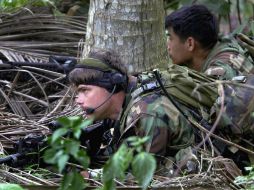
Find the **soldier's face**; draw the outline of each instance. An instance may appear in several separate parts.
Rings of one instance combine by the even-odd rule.
[[[168,38],[167,43],[167,47],[169,55],[172,60],[173,64],[183,65],[187,64],[190,60],[190,53],[188,50],[188,45],[186,41],[181,40],[177,34],[176,35],[172,28],[169,28],[167,31]]]
[[[107,98],[110,96],[110,93],[105,89],[104,88],[92,85],[82,85],[84,84],[77,86],[77,93],[75,101],[85,112],[90,108],[94,109],[96,110],[92,113],[86,113],[86,117],[88,118],[92,118],[95,120],[99,120],[107,118],[107,117],[109,114],[108,110],[110,110],[111,101],[112,100]]]

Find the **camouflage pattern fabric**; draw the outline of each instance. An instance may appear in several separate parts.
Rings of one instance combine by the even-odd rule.
[[[230,80],[234,77],[239,75],[248,74],[254,73],[254,66],[251,57],[247,57],[246,54],[247,50],[245,50],[238,44],[236,40],[232,40],[228,38],[222,38],[215,46],[209,54],[208,57],[206,61],[203,65],[201,72],[214,77],[221,80]]]
[[[224,112],[220,121],[219,126],[222,128],[230,128],[226,130],[231,134],[235,135],[240,136],[248,134],[254,134],[254,89],[243,86],[246,85],[254,87],[254,75],[246,76],[246,82],[242,83],[233,80],[231,85],[225,84],[224,87],[224,94],[220,94],[225,97],[224,104]],[[219,113],[221,106],[222,102],[220,97],[215,103],[216,107],[216,112]]]
[[[171,102],[165,96],[161,95],[160,89],[149,93],[145,93],[133,99],[131,99],[123,112],[121,120],[120,131],[121,135],[120,140],[121,143],[126,137],[135,135],[142,137],[146,136],[150,136],[152,138],[150,140],[145,146],[146,151],[153,153],[159,157],[158,162],[158,168],[166,168],[161,166],[169,165],[163,158],[168,158],[165,160],[170,160],[170,163],[173,163],[182,158],[175,158],[175,156],[179,150],[182,150],[189,147],[194,141],[194,135],[192,129],[190,125]],[[171,169],[168,169],[174,165],[172,164],[167,167],[166,173],[170,173]],[[187,108],[179,105],[184,111]]]
[[[254,152],[253,142],[254,144],[254,88],[249,88],[243,85],[247,85],[250,87],[254,87],[254,75],[247,75],[245,81],[241,83],[240,81],[234,81],[230,84],[223,84],[224,92],[217,100],[211,110],[211,118],[217,119],[218,115],[220,117],[217,127],[216,133],[220,136],[226,139],[250,150]],[[223,145],[221,143],[214,146],[219,147],[219,148],[222,155],[233,159],[236,163],[241,169],[250,165],[250,164],[254,164],[254,155],[248,154],[241,151],[237,148],[235,146]],[[223,104],[223,114],[220,116],[221,107]],[[222,95],[224,98],[224,102],[222,102]]]

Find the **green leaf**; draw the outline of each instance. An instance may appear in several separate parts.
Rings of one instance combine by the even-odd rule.
[[[67,117],[61,117],[56,120],[64,127],[69,128],[69,127],[71,124],[71,122],[69,118]]]
[[[139,183],[142,187],[142,189],[146,189],[148,186],[151,180],[152,180],[153,174],[156,168],[156,162],[154,157],[150,154],[146,152],[142,152],[135,156],[133,161],[132,163],[132,167],[133,175],[135,176]]]
[[[73,182],[72,180],[71,190],[84,190],[87,185],[84,180],[83,176],[81,176],[81,174],[77,172],[75,172],[74,175]]]
[[[16,184],[0,184],[0,190],[24,190],[22,187]]]
[[[63,176],[59,190],[68,190],[70,187],[74,177],[74,175],[71,171],[71,173],[64,174],[64,176]]]
[[[63,150],[57,150],[53,148],[49,149],[47,149],[44,154],[44,158],[43,156],[45,162],[51,164],[56,164],[59,157],[61,157],[63,154],[64,153]]]
[[[135,136],[130,136],[132,137],[128,137],[126,141],[129,143],[132,143],[138,141],[139,137]]]
[[[67,118],[69,121],[69,126],[66,127],[71,128],[73,129],[80,125],[82,123],[83,119],[82,117],[78,116],[71,116]]]
[[[77,140],[78,138],[79,140],[80,134],[81,136],[81,131],[82,129],[87,127],[87,126],[91,125],[93,121],[91,119],[85,119],[87,120],[82,120],[82,122],[73,127],[75,128],[73,130],[74,136]]]
[[[75,139],[79,139],[79,138],[81,134],[81,130],[79,129],[74,129],[73,132]]]
[[[84,179],[78,172],[74,171],[73,171],[69,173],[64,175],[63,179],[61,183],[60,190],[81,190],[85,189],[86,186],[87,188],[87,185],[84,180]]]
[[[79,151],[77,155],[78,156],[74,158],[86,169],[87,167],[88,169],[88,167],[90,163],[90,159],[86,152],[82,150],[79,150]]]
[[[107,162],[104,166],[103,169],[103,181],[106,182],[111,180],[116,177],[117,177],[121,180],[123,180],[125,176],[125,172],[129,166],[131,162],[133,155],[133,149],[128,149],[126,145],[124,144],[122,144],[118,150]]]
[[[130,137],[126,140],[130,143],[130,146],[137,147],[143,146],[150,138],[149,136],[146,136],[142,138],[138,137]]]
[[[116,186],[114,180],[112,180],[114,179],[110,180],[104,183],[103,186],[103,190],[115,190],[116,188]]]
[[[69,159],[69,155],[65,154],[63,155],[59,158],[57,162],[59,173],[62,173],[63,169],[65,168],[66,164]]]
[[[91,119],[85,119],[87,120],[83,120],[82,122],[78,127],[81,129],[85,128],[92,124],[93,122],[93,120]]]
[[[70,139],[66,139],[64,143],[65,148],[65,152],[71,155],[76,158],[79,150],[80,142]]]
[[[52,136],[51,141],[50,143],[53,144],[61,137],[67,133],[68,131],[68,129],[66,128],[60,128],[58,129],[54,132]]]

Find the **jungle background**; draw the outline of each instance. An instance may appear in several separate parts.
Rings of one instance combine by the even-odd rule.
[[[141,0],[113,1],[119,4],[115,12],[110,13],[114,19],[110,20],[100,11],[100,7],[107,7],[111,1],[89,0],[78,1],[70,0],[0,0],[0,63],[0,90],[0,153],[2,158],[18,149],[13,145],[22,138],[29,134],[40,135],[40,134],[49,135],[51,131],[49,125],[53,121],[62,116],[72,116],[81,115],[82,111],[74,105],[74,96],[66,78],[66,72],[44,67],[46,63],[54,62],[57,56],[66,56],[71,59],[84,57],[90,47],[109,47],[118,50],[128,66],[130,72],[135,73],[163,66],[170,63],[166,50],[166,39],[163,22],[166,15],[182,6],[197,3],[204,4],[217,15],[220,23],[220,32],[225,35],[231,35],[237,32],[246,30],[249,34],[254,35],[254,23],[249,21],[254,20],[254,0],[248,0],[163,0],[153,0],[149,1]],[[234,179],[223,168],[219,161],[211,161],[208,169],[195,175],[169,179],[159,176],[153,176],[152,183],[154,188],[167,187],[196,187],[203,184],[207,189],[219,183],[222,189],[234,189],[245,188],[234,183]],[[38,163],[31,163],[23,167],[11,167],[3,164],[0,169],[0,183],[11,183],[20,184],[27,188],[38,185],[42,188],[46,186],[56,188],[61,182],[63,175],[58,172],[39,167]],[[116,181],[117,185],[123,187],[137,187],[137,182],[131,178],[123,182]],[[38,63],[38,68],[30,65],[19,67],[9,67],[4,64],[9,62],[25,63]],[[98,180],[88,180],[90,185],[99,187],[103,184]],[[79,180],[73,180],[78,188],[83,187]],[[66,165],[66,161],[60,160],[57,164],[62,167]],[[248,177],[253,181],[252,167]],[[135,20],[137,15],[142,15],[142,20]],[[139,13],[136,15],[126,14],[133,11]],[[153,25],[153,29],[146,27],[147,23]],[[78,176],[73,175],[68,178],[78,179]],[[39,64],[45,64],[43,68]]]

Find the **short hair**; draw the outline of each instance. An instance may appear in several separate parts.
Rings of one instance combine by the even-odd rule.
[[[125,65],[121,59],[118,53],[111,49],[104,49],[94,48],[96,49],[92,49],[88,55],[88,58],[92,58],[97,59],[108,65],[109,65],[118,72],[119,72],[124,75],[127,75],[127,69]],[[69,81],[76,86],[81,85],[79,84],[84,84],[89,81],[99,79],[103,77],[103,72],[98,70],[93,69],[75,68],[69,73]]]
[[[218,22],[216,17],[203,5],[194,5],[190,6],[186,6],[172,13],[166,17],[165,22],[165,29],[172,28],[175,33],[181,38],[179,39],[185,40],[189,37],[192,37],[199,42],[204,49],[210,49],[215,45],[218,40]]]

